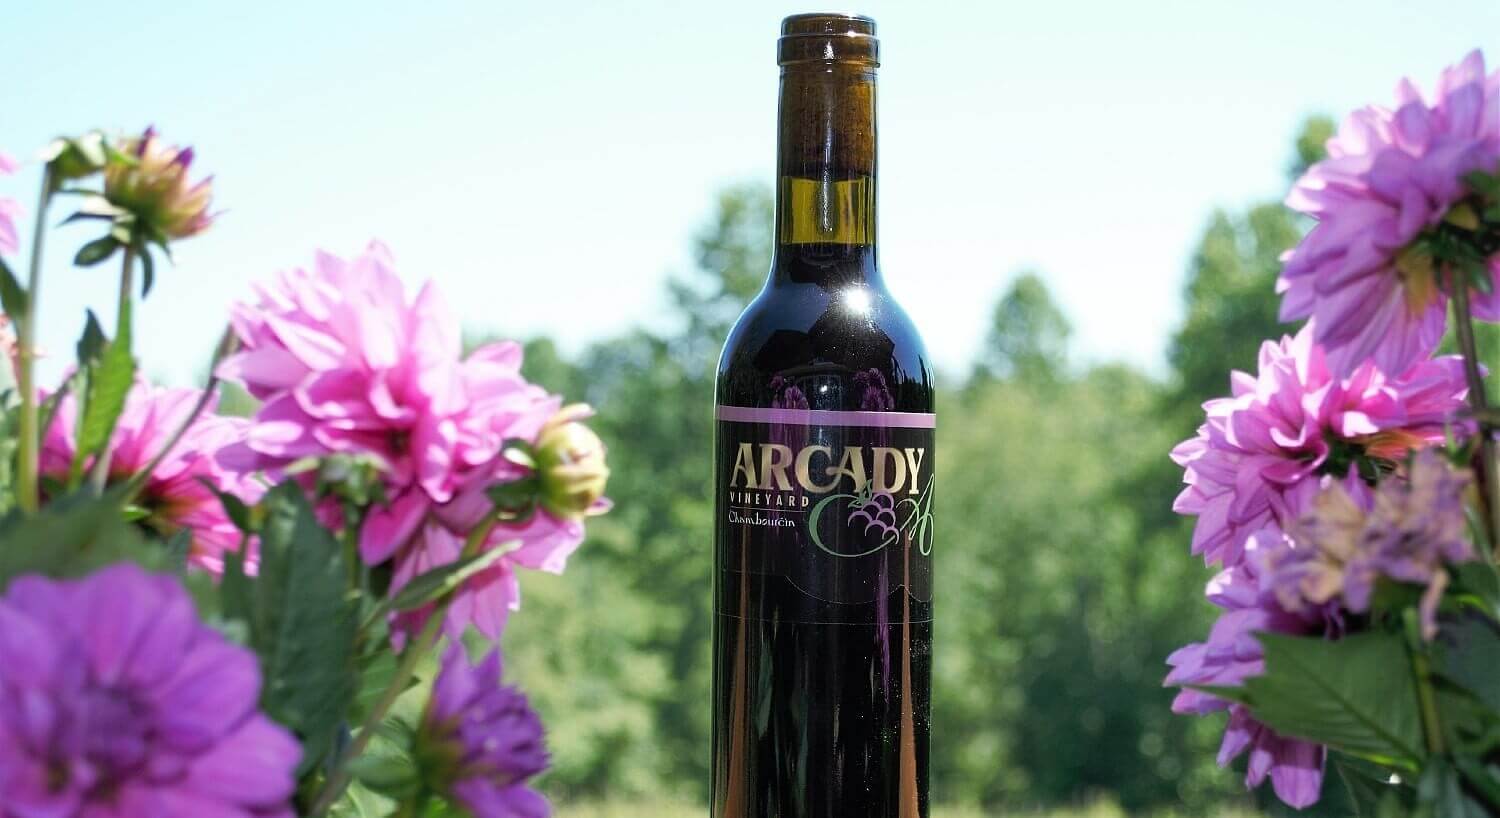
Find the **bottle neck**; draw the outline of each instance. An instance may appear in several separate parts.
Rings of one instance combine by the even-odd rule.
[[[817,62],[784,66],[782,71],[778,143],[778,179],[776,205],[776,243],[772,269],[773,282],[833,284],[856,280],[878,283],[876,243],[876,140],[875,67],[869,63]]]

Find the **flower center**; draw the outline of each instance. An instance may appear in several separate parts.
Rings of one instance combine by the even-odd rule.
[[[1361,479],[1373,485],[1381,475],[1395,470],[1397,462],[1416,441],[1403,441],[1401,448],[1397,449],[1393,439],[1408,434],[1400,431],[1390,431],[1357,439],[1327,438],[1328,455],[1317,470],[1317,474],[1341,477],[1347,475],[1351,467],[1356,468]]]

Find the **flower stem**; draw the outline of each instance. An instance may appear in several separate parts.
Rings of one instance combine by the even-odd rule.
[[[420,633],[407,647],[392,679],[368,714],[358,733],[340,758],[309,814],[315,818],[324,814],[337,802],[350,782],[349,762],[361,755],[367,747],[392,706],[406,689],[420,662],[433,648],[440,637],[454,595],[450,594],[437,603]],[[476,554],[499,520],[500,511],[496,511],[487,516],[467,537],[460,559],[465,559]]]
[[[116,333],[112,343],[120,343],[123,338],[128,344],[129,338],[122,332],[127,325],[133,294],[133,282],[136,253],[135,244],[131,243],[124,248],[120,279],[119,299],[117,309]],[[112,448],[108,437],[96,458],[91,475],[90,482],[95,494],[102,494],[108,480],[112,457]]]
[[[1453,278],[1452,294],[1456,330],[1468,385],[1468,400],[1475,413],[1480,441],[1481,474],[1484,485],[1482,495],[1486,509],[1485,520],[1492,554],[1500,561],[1500,470],[1497,466],[1494,428],[1488,417],[1488,402],[1479,362],[1469,298],[1468,283],[1464,277],[1456,274]]]
[[[179,443],[203,412],[216,394],[219,381],[216,376],[211,375],[209,380],[187,418],[179,426],[167,442],[146,466],[131,477],[121,498],[121,505],[128,505],[135,500],[149,478]]]
[[[21,400],[19,421],[16,484],[17,504],[23,511],[34,512],[39,508],[38,477],[39,416],[37,392],[35,385],[36,337],[41,271],[47,213],[54,188],[51,162],[44,166],[34,226],[24,313],[17,317],[17,353],[18,361],[17,384]]]
[[[198,399],[188,416],[174,432],[167,442],[146,466],[131,477],[122,496],[121,505],[128,505],[133,502],[149,478],[178,444],[205,410],[212,399],[217,395],[220,380],[216,373],[219,365],[230,346],[229,339],[233,338],[233,328],[226,329],[224,338],[221,342],[211,363],[209,377]]]
[[[1436,703],[1426,643],[1421,634],[1421,628],[1416,610],[1408,607],[1403,616],[1406,638],[1417,694],[1422,727],[1427,751],[1433,755],[1442,755],[1447,751],[1439,713]]]

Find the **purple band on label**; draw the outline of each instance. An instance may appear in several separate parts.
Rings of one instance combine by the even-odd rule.
[[[870,411],[838,411],[799,409],[785,409],[718,406],[716,414],[718,420],[747,423],[761,423],[816,426],[843,426],[888,428],[935,429],[936,415],[931,413],[884,412]]]

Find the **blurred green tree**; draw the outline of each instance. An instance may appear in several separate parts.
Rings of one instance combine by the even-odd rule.
[[[1050,383],[1063,376],[1067,366],[1066,353],[1072,327],[1060,308],[1055,304],[1042,279],[1036,272],[1028,271],[1017,276],[995,308],[986,342],[974,372],[974,381],[1001,379],[1040,383]]]
[[[1169,511],[1182,475],[1165,454],[1201,421],[1200,401],[1226,392],[1230,368],[1253,368],[1259,342],[1288,330],[1277,321],[1276,260],[1306,227],[1279,203],[1211,216],[1188,268],[1184,319],[1172,338],[1166,379],[1116,365],[1083,366],[1068,360],[1069,323],[1036,272],[1018,276],[998,303],[987,343],[963,389],[947,388],[940,399],[939,603],[935,655],[935,800],[1012,808],[1111,798],[1133,813],[1166,807],[1206,816],[1225,803],[1250,804],[1234,775],[1214,768],[1221,720],[1177,718],[1167,708],[1173,692],[1160,688],[1167,652],[1203,637],[1213,612],[1198,593],[1210,572],[1187,553],[1190,523]],[[524,605],[506,636],[507,672],[530,692],[550,726],[555,765],[545,787],[560,798],[703,800],[708,777],[711,558],[710,501],[713,371],[724,334],[767,275],[772,233],[771,196],[763,186],[742,185],[725,190],[693,244],[695,268],[670,280],[670,330],[631,332],[565,356],[546,338],[527,344],[526,373],[531,379],[601,408],[596,426],[610,447],[616,511],[591,523],[590,537],[564,577],[524,576]],[[1331,123],[1310,119],[1298,137],[1291,169],[1297,173],[1318,157]]]

